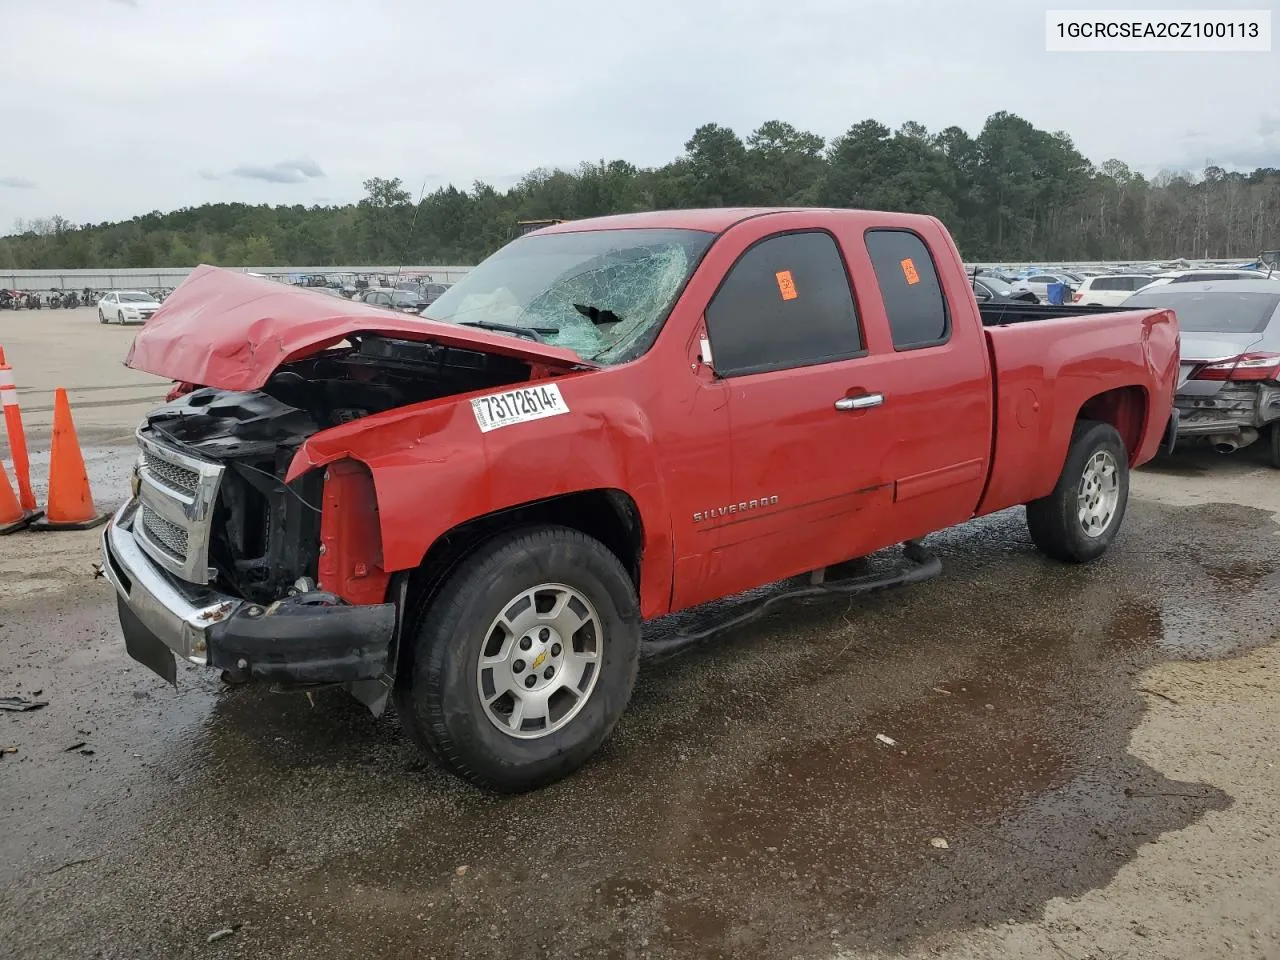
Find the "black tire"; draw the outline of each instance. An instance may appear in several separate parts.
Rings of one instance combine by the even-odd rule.
[[[1076,424],[1061,474],[1053,491],[1048,496],[1026,504],[1027,525],[1032,539],[1038,549],[1048,557],[1068,563],[1085,563],[1104,554],[1115,538],[1122,524],[1127,505],[1129,490],[1128,456],[1122,438],[1110,424],[1082,419]],[[1078,516],[1078,498],[1086,467],[1097,453],[1110,452],[1116,467],[1118,502],[1109,520],[1099,533],[1090,536]]]
[[[433,600],[412,640],[412,667],[394,690],[396,708],[408,736],[449,770],[482,788],[514,793],[545,786],[570,774],[594,754],[607,738],[628,704],[638,669],[640,634],[640,615],[634,585],[618,558],[598,541],[568,527],[534,527],[490,541],[461,563]],[[499,729],[485,711],[477,685],[477,667],[489,626],[512,598],[543,583],[563,584],[581,593],[595,608],[604,634],[598,676],[583,705],[564,726],[536,739],[520,739]]]
[[[103,312],[100,308],[98,314],[100,324],[106,324],[107,321]]]
[[[1269,446],[1268,455],[1268,459],[1271,466],[1280,470],[1280,420],[1271,425],[1268,431]]]

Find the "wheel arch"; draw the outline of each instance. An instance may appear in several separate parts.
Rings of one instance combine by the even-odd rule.
[[[502,509],[461,522],[443,533],[431,543],[417,568],[402,572],[405,594],[402,635],[409,636],[447,579],[461,563],[493,539],[517,529],[544,526],[560,526],[578,531],[599,541],[618,558],[627,572],[639,597],[642,586],[641,573],[645,533],[640,510],[634,499],[625,491],[613,488],[596,488],[562,494]],[[409,676],[411,645],[402,643],[397,654],[397,676]]]
[[[1134,465],[1144,442],[1148,418],[1149,398],[1146,389],[1137,385],[1129,385],[1104,391],[1089,398],[1081,406],[1076,416],[1076,421],[1089,420],[1106,423],[1116,429],[1124,443],[1130,466]]]

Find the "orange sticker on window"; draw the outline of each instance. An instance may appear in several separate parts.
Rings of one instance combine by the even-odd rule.
[[[900,263],[901,268],[908,284],[913,285],[920,282],[920,278],[913,261],[911,258],[905,258]]]
[[[797,298],[798,294],[796,290],[791,271],[787,270],[777,271],[775,275],[782,300],[789,301]]]

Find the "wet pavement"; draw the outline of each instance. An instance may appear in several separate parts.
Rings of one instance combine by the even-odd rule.
[[[811,957],[846,948],[906,949],[932,935],[1039,916],[1047,902],[1104,886],[1147,844],[1234,805],[1214,784],[1170,780],[1127,749],[1145,705],[1141,674],[1155,663],[1228,658],[1274,640],[1280,627],[1280,565],[1271,510],[1214,501],[1210,460],[1183,458],[1152,472],[1150,483],[1200,482],[1205,502],[1176,505],[1141,498],[1142,475],[1119,544],[1098,564],[1065,568],[1035,554],[1017,509],[928,539],[946,565],[941,578],[897,592],[784,603],[761,620],[642,671],[631,708],[598,758],[570,780],[525,797],[493,797],[459,783],[418,758],[391,716],[376,721],[342,693],[277,696],[256,688],[225,688],[201,670],[181,667],[177,692],[123,655],[110,590],[101,580],[19,597],[0,612],[3,694],[41,692],[47,709],[0,716],[0,746],[17,745],[0,763],[0,941],[10,957]]]

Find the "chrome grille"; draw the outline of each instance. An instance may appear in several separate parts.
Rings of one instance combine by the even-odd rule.
[[[145,424],[135,433],[142,452],[137,496],[140,508],[132,527],[137,545],[162,569],[190,583],[207,585],[216,574],[209,566],[209,547],[215,504],[224,467],[195,457],[149,438]]]
[[[199,474],[163,459],[148,450],[143,450],[144,464],[153,477],[169,488],[189,496],[194,496],[200,479]]]
[[[159,516],[144,505],[141,509],[141,522],[146,536],[154,543],[162,547],[179,561],[185,561],[188,549],[188,535],[185,530]]]

